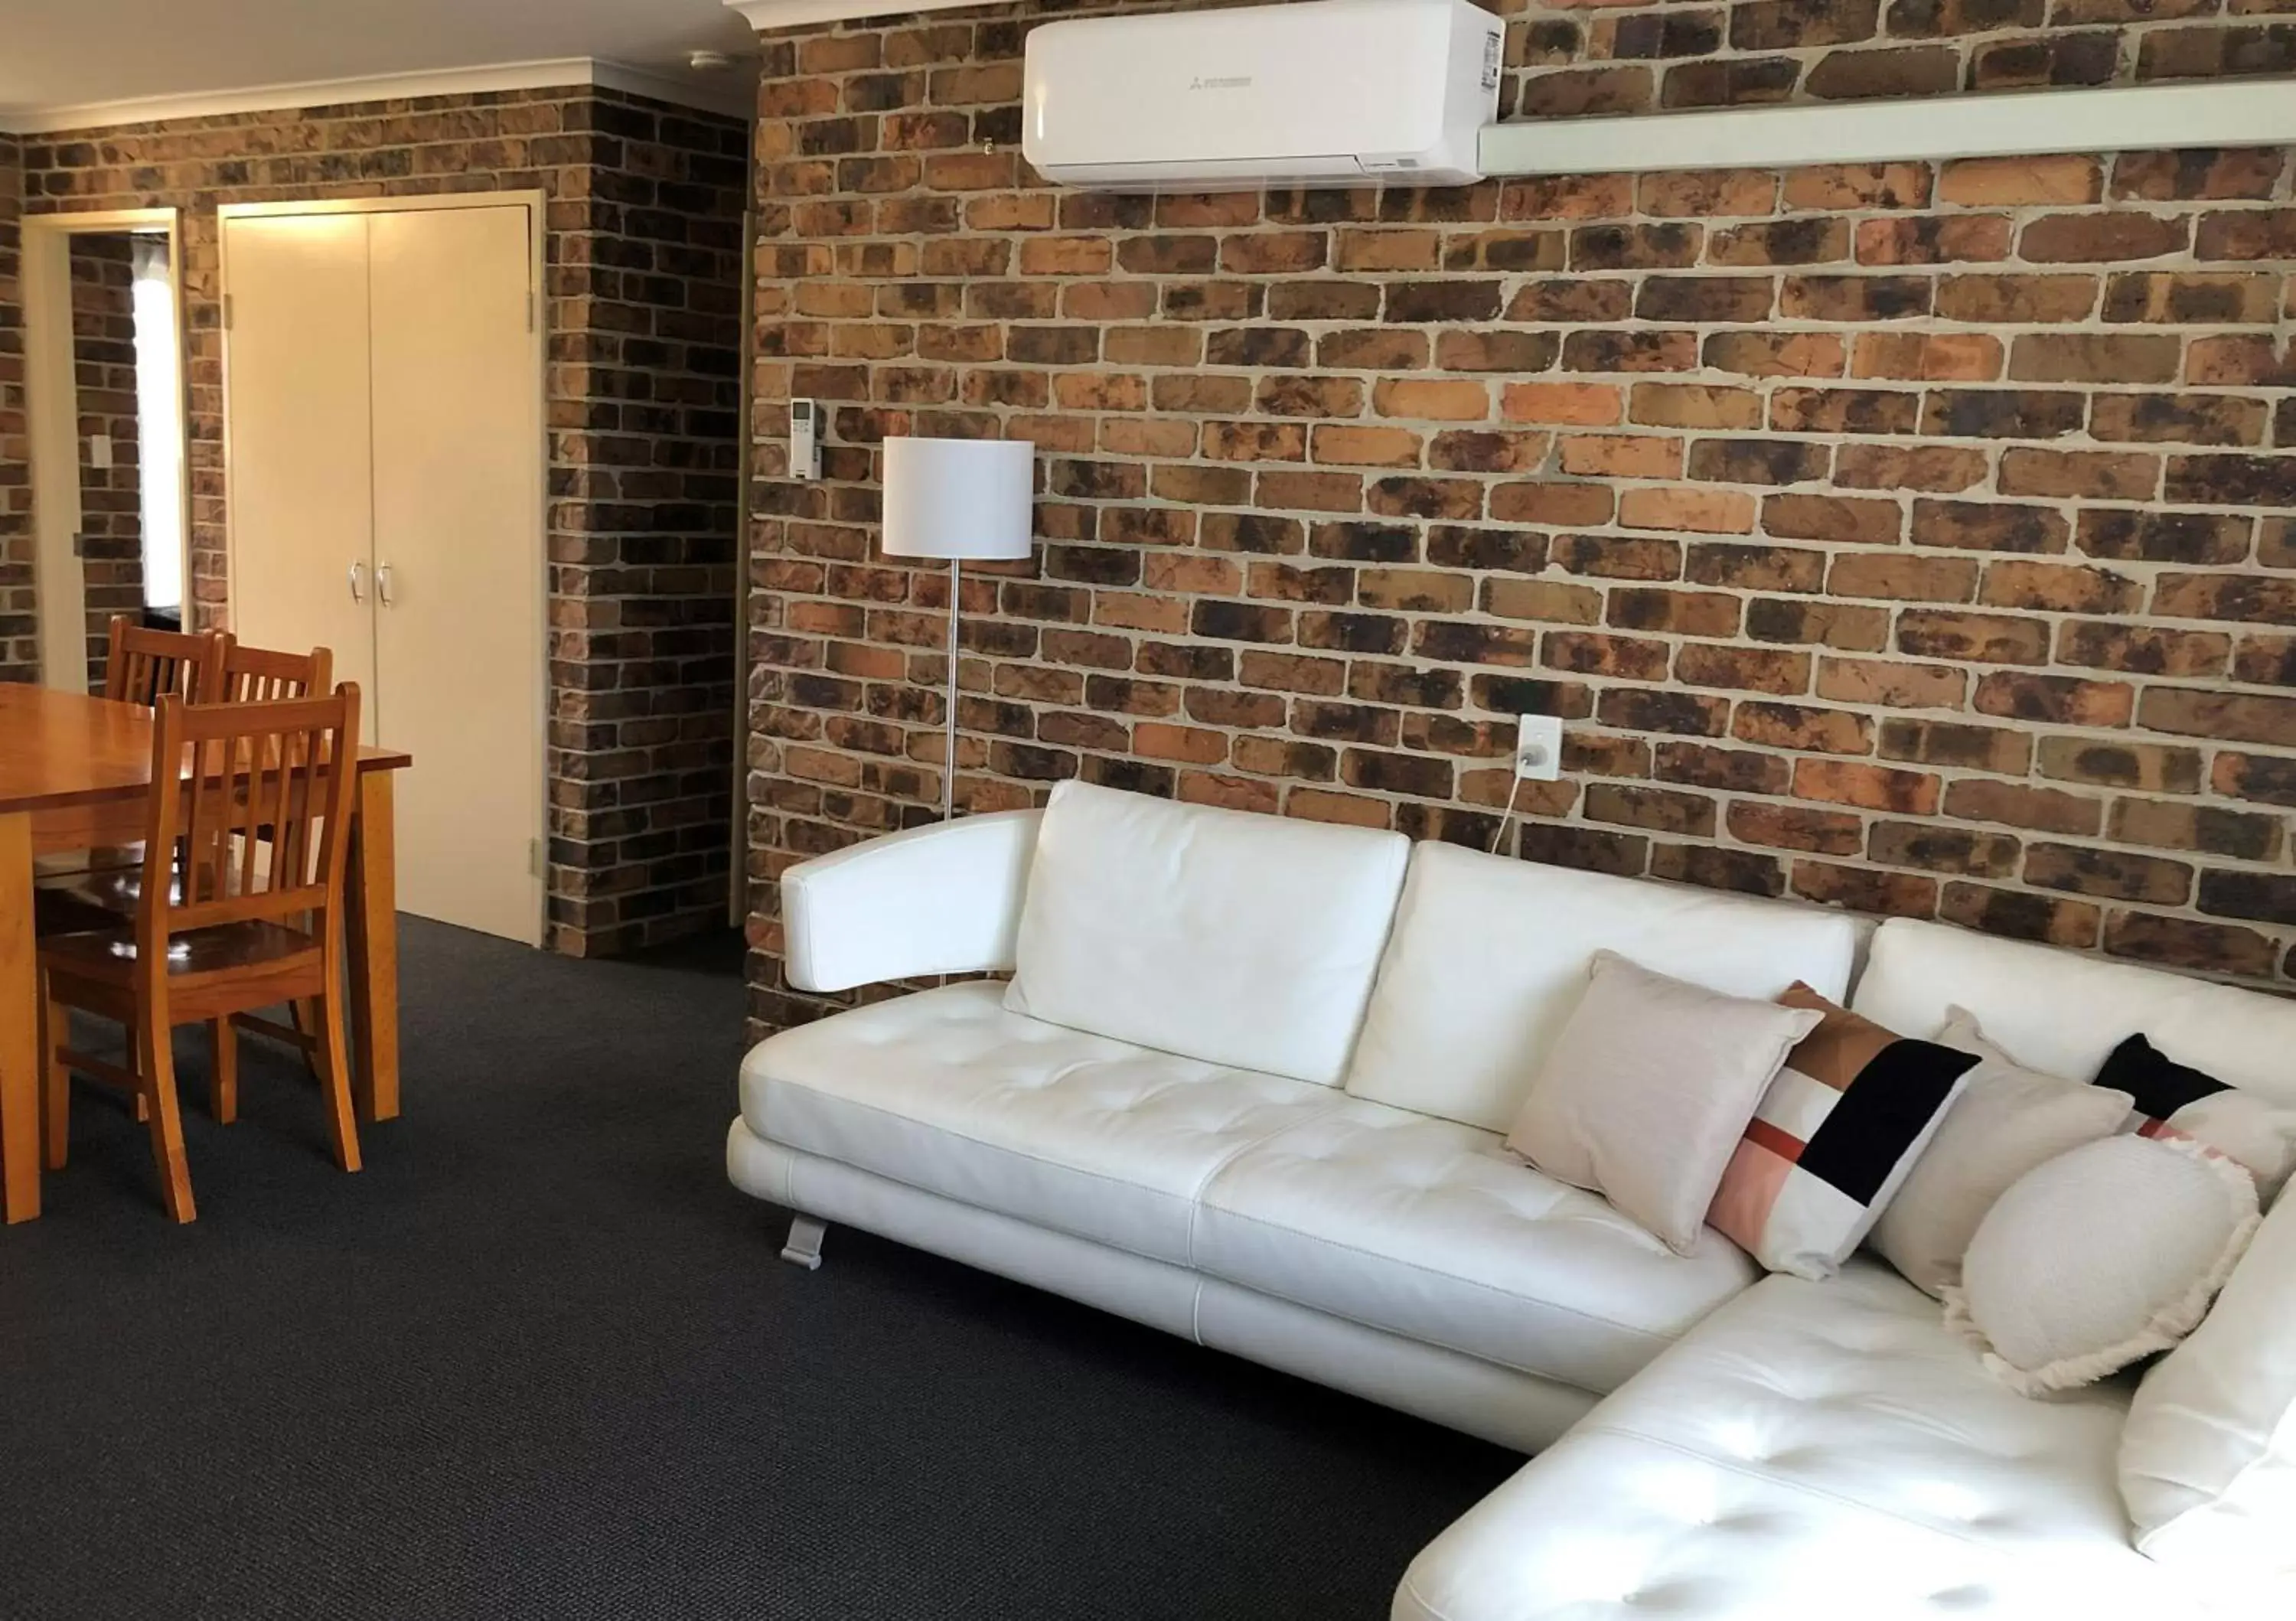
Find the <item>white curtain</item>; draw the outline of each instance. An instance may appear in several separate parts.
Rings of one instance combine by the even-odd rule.
[[[138,433],[144,599],[149,608],[180,609],[184,599],[184,534],[182,468],[184,432],[175,294],[165,238],[141,236],[135,239],[133,299],[138,405]]]

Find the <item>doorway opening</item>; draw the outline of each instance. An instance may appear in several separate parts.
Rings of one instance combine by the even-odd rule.
[[[27,388],[35,532],[34,598],[43,685],[100,692],[104,683],[109,621],[117,615],[174,629],[187,618],[187,489],[180,256],[176,209],[25,217],[23,255]]]

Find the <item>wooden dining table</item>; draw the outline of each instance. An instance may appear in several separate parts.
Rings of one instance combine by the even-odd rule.
[[[0,1211],[9,1224],[36,1217],[40,1208],[38,985],[33,912],[35,856],[142,841],[152,784],[154,712],[142,706],[16,684],[0,684]],[[363,747],[358,758],[358,791],[348,857],[346,921],[351,1077],[357,1113],[365,1122],[395,1118],[399,1108],[397,954],[393,843],[393,773],[413,763],[403,752]]]

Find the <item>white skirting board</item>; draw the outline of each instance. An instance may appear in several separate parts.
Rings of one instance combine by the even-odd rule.
[[[1480,167],[1487,176],[1527,176],[1809,165],[2184,148],[2296,145],[2296,80],[2282,78],[1744,108],[1613,118],[1529,119],[1488,126],[1480,134]]]

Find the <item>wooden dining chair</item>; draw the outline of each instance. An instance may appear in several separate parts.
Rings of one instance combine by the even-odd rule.
[[[316,1007],[313,1042],[331,1120],[334,1158],[346,1172],[361,1167],[346,1060],[340,992],[340,921],[357,770],[359,692],[346,683],[331,696],[240,705],[191,706],[169,693],[159,700],[152,770],[154,783],[169,783],[187,770],[180,791],[152,794],[140,899],[132,924],[41,941],[46,1165],[62,1169],[69,1153],[70,1077],[74,1072],[120,1089],[144,1101],[164,1205],[178,1223],[194,1218],[168,1034],[178,1023],[228,1021],[234,1015],[304,997]],[[120,1022],[131,1034],[131,1068],[69,1046],[71,1008]]]
[[[247,703],[327,693],[332,675],[332,653],[324,647],[299,655],[241,645],[228,633],[214,633],[215,651],[206,665],[198,667],[178,666],[176,675],[183,688],[168,687],[193,703]],[[140,894],[143,850],[131,846],[107,861],[98,861],[45,876],[35,896],[39,933],[53,934],[106,924],[111,920],[97,913],[132,915]],[[141,632],[119,615],[112,619],[116,675],[121,635],[173,637],[173,633]],[[161,655],[147,654],[146,669],[156,667]]]
[[[328,693],[332,678],[332,652],[322,646],[299,654],[245,645],[226,635],[222,651],[215,696],[193,701],[238,703],[273,701]]]
[[[227,635],[222,653],[220,686],[214,701],[231,703],[263,702],[325,694],[332,686],[332,651],[322,646],[299,654],[242,644]],[[287,1043],[301,1050],[315,1078],[319,1076],[315,1006],[305,998],[289,1003],[292,1023],[281,1023],[248,1011],[213,1023],[210,1031],[211,1074],[210,1112],[219,1123],[229,1124],[236,1116],[237,1075],[236,1028],[249,1029]]]
[[[194,702],[250,703],[326,694],[331,688],[332,652],[322,646],[299,654],[242,644],[227,634],[217,634],[217,656],[190,682],[185,696]],[[36,893],[36,932],[49,936],[107,927],[135,914],[142,888],[141,848],[116,854],[110,864],[48,877]],[[236,1116],[237,1057],[234,1025],[285,1041],[302,1051],[317,1076],[314,1006],[300,1001],[291,1004],[292,1024],[283,1024],[250,1013],[214,1020],[210,1029],[211,1076],[209,1109],[217,1122],[229,1124]],[[113,618],[115,657],[120,631],[132,628],[123,615]]]
[[[194,704],[219,700],[228,633],[188,633],[166,631],[142,626],[126,615],[114,615],[110,619],[104,698],[152,707],[162,694],[172,692]]]
[[[151,707],[162,693],[173,692],[193,703],[215,701],[220,697],[230,637],[225,633],[181,633],[146,627],[123,613],[109,618],[104,698]],[[67,889],[86,874],[135,870],[141,863],[143,850],[132,845],[103,845],[42,857],[36,869],[44,879],[59,880],[44,887]],[[36,895],[36,930],[49,935],[85,926],[90,920],[86,910],[61,895]]]

